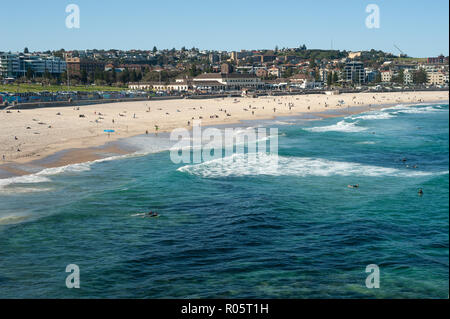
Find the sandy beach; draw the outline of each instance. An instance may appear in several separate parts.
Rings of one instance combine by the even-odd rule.
[[[43,108],[26,110],[0,110],[0,168],[19,175],[21,171],[14,171],[13,165],[27,163],[41,159],[60,151],[70,149],[83,149],[99,146],[118,139],[148,133],[154,133],[157,125],[159,133],[181,127],[190,128],[194,120],[201,120],[203,126],[236,123],[241,120],[268,119],[280,116],[298,115],[309,112],[318,113],[333,109],[345,111],[348,107],[361,106],[369,106],[376,107],[382,105],[448,101],[449,96],[447,91],[426,92],[366,93],[332,95],[318,94],[310,95],[274,96],[254,98],[228,98],[195,100],[191,99],[116,103],[84,106]],[[49,166],[59,166],[96,159],[91,153],[72,152]],[[112,134],[105,133],[104,130],[115,130]]]

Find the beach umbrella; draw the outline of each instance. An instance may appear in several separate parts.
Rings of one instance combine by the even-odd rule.
[[[107,133],[108,133],[108,138],[110,135],[110,133],[114,133],[116,131],[111,129],[107,129],[103,131]]]

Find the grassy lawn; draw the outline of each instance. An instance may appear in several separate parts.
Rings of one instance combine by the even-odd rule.
[[[52,92],[63,91],[67,91],[67,86],[59,85],[45,85],[45,86],[38,84],[5,84],[7,85],[0,84],[0,92],[18,93],[33,92],[40,92],[45,91]],[[82,91],[86,92],[105,91],[118,91],[127,90],[127,87],[100,86],[70,86],[70,91]]]
[[[401,57],[394,59],[399,62],[413,62],[415,61],[419,63],[422,63],[427,61],[427,58],[416,58],[410,57],[402,58],[404,57],[400,58]]]

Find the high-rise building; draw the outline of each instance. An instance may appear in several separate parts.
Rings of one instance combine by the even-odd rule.
[[[343,73],[343,80],[348,82],[361,84],[365,83],[365,73],[364,66],[362,62],[358,62],[352,61],[354,62],[348,62],[344,68]]]

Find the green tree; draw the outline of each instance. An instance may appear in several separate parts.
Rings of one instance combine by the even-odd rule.
[[[81,80],[82,84],[87,84],[88,79],[88,75],[86,70],[82,70],[81,73],[80,82]]]
[[[319,82],[320,80],[320,75],[318,71],[316,69],[314,72],[314,78],[315,82]]]
[[[117,83],[117,74],[115,69],[114,67],[111,71],[111,78],[110,83],[115,83],[113,84]]]
[[[375,83],[380,83],[382,79],[381,77],[381,73],[379,72],[378,71],[375,77]]]
[[[194,63],[191,68],[189,70],[189,74],[191,77],[195,77],[201,73],[201,72]]]
[[[425,70],[421,69],[413,73],[413,82],[416,84],[425,84],[427,81],[427,74]]]
[[[48,70],[45,70],[44,75],[43,73],[44,78],[49,79],[53,78],[52,77],[52,76]]]
[[[337,72],[333,72],[333,83],[336,84],[340,81],[339,80]]]
[[[405,71],[401,70],[392,78],[392,82],[399,84],[403,84],[404,82],[404,72]]]
[[[137,70],[133,70],[130,74],[130,82],[137,82],[138,77],[136,71]]]
[[[330,86],[331,86],[331,85],[333,81],[333,77],[332,72],[329,72],[327,76],[327,85]]]
[[[32,70],[33,69],[29,67],[26,72],[26,78],[28,79],[32,79],[34,76],[34,71]]]

